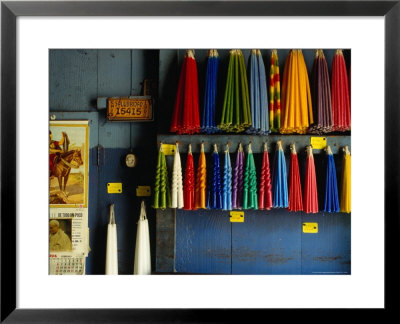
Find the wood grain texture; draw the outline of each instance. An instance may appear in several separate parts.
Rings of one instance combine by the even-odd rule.
[[[302,218],[302,222],[309,222],[318,223],[318,233],[302,233],[301,237],[302,245],[302,274],[351,274],[351,232],[350,228],[351,218],[350,214],[340,213],[319,213],[314,215],[307,214],[303,214]]]
[[[49,50],[49,105],[51,111],[89,111],[95,109],[96,100],[98,96],[97,78],[98,74],[97,50],[90,50],[82,49],[74,50]]]
[[[156,272],[161,273],[171,273],[175,271],[175,210],[171,209],[167,209],[165,210],[157,210],[156,215]]]
[[[113,97],[126,96],[130,96],[131,80],[131,71],[129,68],[131,65],[131,59],[132,51],[127,49],[106,49],[98,51],[98,96]]]
[[[176,214],[176,241],[175,248],[176,250],[175,263],[176,272],[185,273],[218,274],[231,274],[231,227],[229,217],[229,212],[212,210],[192,212],[188,211],[178,210]]]
[[[248,210],[244,211],[244,223],[232,223],[232,274],[301,274],[301,216],[297,213],[291,213],[284,211],[275,209],[270,211],[253,211]]]

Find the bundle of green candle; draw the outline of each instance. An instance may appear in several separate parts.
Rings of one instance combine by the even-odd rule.
[[[251,125],[250,103],[249,100],[248,84],[246,70],[243,54],[241,50],[230,50],[230,54],[228,70],[221,120],[220,124],[218,126],[219,129],[229,132],[242,132]]]
[[[158,162],[156,168],[156,172],[154,188],[153,204],[152,207],[156,209],[166,209],[167,207],[171,207],[171,195],[170,191],[169,182],[168,171],[166,163],[165,155],[163,151],[163,145],[161,142],[158,157]]]

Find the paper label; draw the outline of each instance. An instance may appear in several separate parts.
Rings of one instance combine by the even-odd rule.
[[[327,141],[326,137],[311,137],[310,144],[311,144],[313,149],[324,149],[327,145]]]
[[[303,229],[303,233],[318,233],[318,223],[304,223],[302,224]]]
[[[142,197],[151,196],[151,187],[149,186],[138,186],[136,189],[136,196],[138,197]]]
[[[244,212],[242,211],[231,211],[230,214],[230,222],[244,222]]]
[[[108,183],[107,186],[107,191],[109,194],[116,193],[122,193],[122,183]]]
[[[165,155],[173,155],[175,154],[176,146],[177,145],[171,144],[162,144],[162,149]]]

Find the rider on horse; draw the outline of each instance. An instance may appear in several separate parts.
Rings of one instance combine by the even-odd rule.
[[[53,132],[49,131],[49,158],[50,176],[52,179],[53,175],[54,161],[57,156],[64,151],[61,147],[66,142],[65,137],[66,139],[67,135],[65,132],[62,132],[62,138],[60,141],[56,141],[52,140],[52,133]]]

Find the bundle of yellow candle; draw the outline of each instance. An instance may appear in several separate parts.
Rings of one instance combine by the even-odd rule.
[[[280,133],[285,134],[297,133],[301,134],[305,134],[310,124],[314,123],[313,118],[312,105],[309,81],[307,69],[302,51],[298,49],[292,49],[286,59],[282,83],[281,110],[281,124]]]
[[[346,213],[350,213],[351,211],[351,155],[347,145],[343,150],[344,152],[342,168],[342,172],[340,200],[340,211]]]

